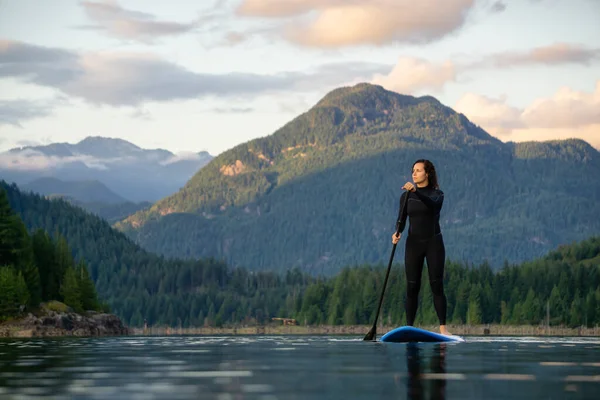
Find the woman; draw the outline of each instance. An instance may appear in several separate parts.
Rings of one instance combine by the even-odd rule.
[[[406,224],[407,215],[410,222],[405,251],[405,269],[407,281],[406,306],[407,325],[413,326],[418,306],[418,298],[424,261],[426,258],[428,268],[429,280],[433,296],[434,305],[440,324],[440,334],[451,335],[446,329],[446,317],[447,303],[443,288],[443,284],[445,257],[445,248],[439,223],[440,213],[445,195],[439,188],[435,167],[429,160],[420,159],[413,164],[412,175],[414,184],[408,182],[401,188],[405,190],[400,199],[400,208],[396,225],[396,232],[392,236],[392,241],[395,245],[399,241]]]

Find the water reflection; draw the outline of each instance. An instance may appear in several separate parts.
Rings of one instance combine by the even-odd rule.
[[[29,340],[20,340],[9,342],[7,347],[2,348],[0,360],[0,393],[12,393],[16,396],[48,396],[65,391],[68,385],[68,368],[78,369],[80,361],[73,352],[77,351],[75,346],[61,346],[62,339],[33,339]],[[0,345],[7,342],[3,341]]]
[[[420,400],[422,399],[445,400],[446,396],[446,359],[447,345],[443,343],[438,345],[430,346],[426,346],[416,343],[408,343],[406,346],[406,366],[407,372],[405,380],[407,398]],[[395,375],[397,383],[402,375]]]
[[[412,399],[515,399],[554,398],[597,399],[600,388],[600,341],[582,340],[566,348],[562,339],[551,342],[507,341],[501,337],[495,343],[487,338],[463,344],[433,344],[366,343],[359,338],[316,336],[257,337],[154,337],[78,339],[0,339],[0,399],[44,398],[63,399],[101,399],[114,400],[139,398],[181,400],[209,398],[262,399],[266,400],[407,398]]]

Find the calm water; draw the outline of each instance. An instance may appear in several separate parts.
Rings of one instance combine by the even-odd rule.
[[[0,399],[55,398],[82,399],[346,399],[400,398],[431,399],[600,399],[600,339],[562,338],[509,338],[467,337],[468,342],[452,344],[423,344],[415,345],[366,342],[355,336],[292,336],[168,337],[83,338],[75,339],[0,339]]]

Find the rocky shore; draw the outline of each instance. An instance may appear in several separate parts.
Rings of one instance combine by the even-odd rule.
[[[89,311],[82,315],[71,311],[63,312],[59,312],[45,309],[38,315],[34,315],[30,312],[26,317],[16,320],[8,321],[0,324],[0,337],[49,337],[72,336],[117,336],[128,335],[132,333],[131,329],[125,326],[119,318],[112,314],[98,313],[93,311]]]

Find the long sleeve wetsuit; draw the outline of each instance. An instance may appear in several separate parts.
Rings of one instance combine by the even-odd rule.
[[[434,306],[441,326],[446,324],[447,303],[443,288],[443,282],[445,258],[445,247],[439,223],[440,213],[444,199],[444,193],[440,190],[429,187],[421,188],[416,187],[416,192],[404,192],[400,199],[400,204],[396,227],[396,231],[402,233],[405,229],[407,217],[409,221],[408,235],[406,240],[405,257],[405,269],[407,281],[406,308],[407,325],[412,326],[417,312],[419,290],[421,285],[421,279],[424,260],[427,260],[429,280],[433,296]]]

